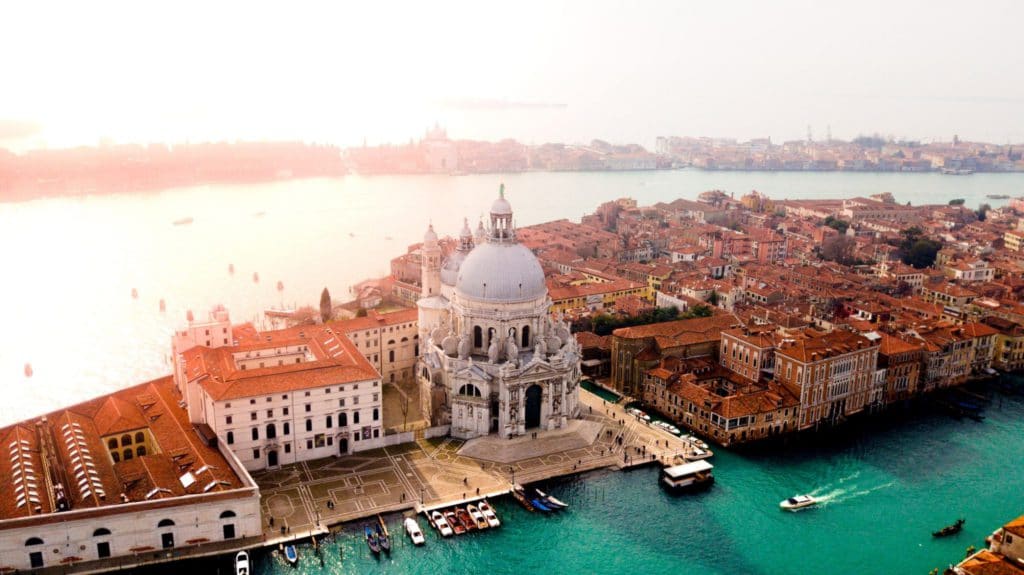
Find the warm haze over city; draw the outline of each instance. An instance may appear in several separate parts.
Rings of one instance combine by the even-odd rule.
[[[825,573],[1024,575],[1024,137],[1024,52],[1017,37],[1024,10],[1017,2],[650,2],[21,2],[0,8],[0,293],[6,327],[0,334],[0,573],[452,574],[479,573],[814,575]]]

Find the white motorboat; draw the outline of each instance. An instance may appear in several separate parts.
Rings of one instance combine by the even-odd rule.
[[[497,517],[493,509],[487,501],[485,499],[479,503],[479,509],[482,514],[491,528],[495,528],[501,525],[500,521]]]
[[[650,422],[651,417],[644,412],[636,408],[630,408],[627,412],[646,422]]]
[[[452,528],[443,514],[440,511],[436,510],[431,513],[430,518],[433,524],[438,530],[443,537],[448,537],[453,535],[454,533]]]
[[[476,505],[469,504],[466,509],[477,529],[486,529],[490,527],[490,525],[481,511]]]
[[[423,545],[425,542],[425,538],[415,518],[411,517],[407,517],[403,522],[406,531],[414,545]]]
[[[688,461],[693,461],[698,460],[707,459],[713,456],[713,452],[709,450],[705,450],[694,446],[691,450],[687,452],[684,456]]]
[[[235,562],[236,575],[250,575],[249,557],[246,551],[239,551],[236,555]]]
[[[780,508],[787,511],[795,511],[816,505],[819,501],[810,495],[797,495],[780,502]]]

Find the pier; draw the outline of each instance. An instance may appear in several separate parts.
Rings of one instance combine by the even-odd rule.
[[[621,405],[609,403],[589,391],[581,390],[582,419],[572,421],[567,429],[543,431],[508,440],[488,436],[466,441],[450,438],[426,439],[341,457],[306,462],[253,474],[260,487],[267,545],[277,545],[282,524],[296,533],[328,529],[339,524],[373,518],[378,514],[402,512],[417,513],[507,494],[514,484],[526,484],[603,469],[626,469],[651,464],[670,465],[678,462],[689,446],[676,436],[638,420]]]

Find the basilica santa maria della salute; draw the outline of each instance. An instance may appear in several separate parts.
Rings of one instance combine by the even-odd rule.
[[[429,226],[422,248],[422,297],[417,301],[421,348],[416,368],[425,409],[434,425],[450,425],[450,436],[465,439],[494,434],[507,439],[535,431],[561,429],[579,415],[580,349],[566,322],[549,315],[551,303],[540,263],[531,251],[517,242],[512,209],[502,189],[491,206],[489,230],[480,225],[474,235],[465,224],[456,248],[443,263],[437,233]]]

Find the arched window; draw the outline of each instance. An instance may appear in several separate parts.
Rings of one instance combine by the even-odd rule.
[[[125,461],[131,460],[133,457],[133,452],[131,448],[127,448],[129,449],[124,449],[123,452],[122,456]]]
[[[116,438],[112,438],[108,440],[108,449],[114,450],[118,449],[118,442]]]
[[[327,415],[326,418],[326,428],[332,428],[333,426],[333,416],[331,415]]]
[[[41,539],[37,537],[32,537],[26,541],[25,545],[28,546],[43,545],[44,541]]]
[[[394,345],[396,343],[395,340],[392,339],[388,341],[388,345]]]
[[[373,414],[372,416],[374,421],[380,420],[379,419],[379,409],[377,408],[373,408]]]
[[[479,388],[472,384],[463,384],[459,389],[458,394],[464,396],[477,397],[481,397],[481,392]]]
[[[259,438],[259,432],[258,427],[253,427],[251,430],[251,436],[252,440],[258,440]]]
[[[389,350],[388,355],[389,353],[389,362],[394,362],[395,360],[395,351],[393,350]]]
[[[158,528],[171,527],[175,526],[175,524],[173,520],[168,519],[164,519],[159,522],[157,526]]]
[[[342,412],[338,414],[339,427],[344,427],[348,425],[347,418],[347,413],[343,412]]]
[[[402,337],[400,341],[403,343],[408,342],[408,337]]]
[[[144,433],[140,431],[135,434],[135,442],[138,443],[144,443],[145,441],[145,437]]]
[[[276,425],[273,423],[271,423],[266,426],[266,436],[269,440],[276,437]]]
[[[118,463],[120,460],[120,454],[116,451],[112,451],[111,454],[112,459],[114,463]]]
[[[359,412],[357,411],[356,410],[353,414],[353,423],[355,424],[359,424]]]
[[[132,439],[130,434],[126,434],[121,437],[121,447],[125,446],[132,445]]]
[[[283,425],[283,434],[287,436],[288,435],[290,434],[290,423],[288,422],[284,422]]]
[[[219,518],[222,519],[232,518],[236,517],[236,513],[230,510],[226,510],[220,514]]]
[[[93,537],[97,537],[110,535],[111,533],[112,532],[108,529],[104,528],[97,528],[93,533]]]
[[[483,341],[482,328],[479,326],[474,326],[473,331],[473,346],[477,348],[483,347]]]
[[[523,325],[521,332],[521,348],[526,348],[529,346],[530,338],[530,327],[527,325]]]
[[[141,445],[136,447],[136,455],[140,457],[144,456],[147,453],[145,445]]]

